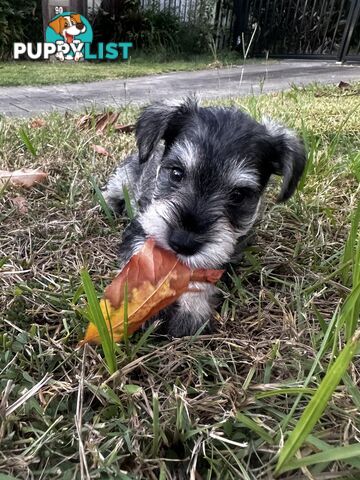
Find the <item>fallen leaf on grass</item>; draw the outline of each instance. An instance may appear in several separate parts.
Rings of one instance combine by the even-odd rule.
[[[127,300],[128,334],[134,333],[148,319],[177,300],[183,293],[191,291],[198,291],[199,288],[191,288],[190,282],[201,282],[214,283],[220,279],[224,270],[215,270],[199,269],[193,270],[181,263],[173,253],[156,246],[154,241],[151,239],[146,241],[141,251],[133,256],[120,273],[106,289],[104,297],[99,303],[109,331],[115,341],[120,341],[124,334],[124,318],[125,308],[124,294],[127,285]],[[80,343],[102,343],[97,327],[91,322],[87,329],[84,340]]]
[[[28,188],[33,186],[38,183],[42,183],[46,181],[48,174],[37,169],[23,168],[15,171],[10,171],[0,170],[0,185],[3,185],[7,183],[10,183],[14,185],[21,186]]]
[[[30,123],[30,127],[33,128],[40,128],[46,125],[46,123],[44,119],[40,118],[34,118]]]
[[[119,116],[119,113],[108,112],[99,117],[96,122],[96,126],[95,127],[98,132],[102,132],[109,126],[110,126],[114,125],[117,120]]]
[[[28,211],[28,203],[26,199],[22,196],[11,197],[10,199],[14,206],[18,209],[19,213],[24,214],[26,214]]]
[[[110,154],[105,148],[100,145],[93,144],[92,146],[94,151],[99,154],[106,156],[109,156]]]
[[[130,124],[124,125],[120,124],[116,124],[114,127],[115,130],[121,133],[130,133],[134,131],[135,129],[135,124]]]
[[[351,86],[351,84],[347,82],[341,81],[340,81],[338,85],[337,84],[338,88],[345,89],[350,88]]]
[[[107,127],[115,124],[119,116],[119,113],[109,112],[105,113],[97,114],[87,114],[81,117],[77,122],[77,127],[81,129],[91,128],[95,128],[96,131],[102,134]]]
[[[223,63],[217,60],[209,64],[208,65],[207,67],[213,69],[219,69],[223,67]]]

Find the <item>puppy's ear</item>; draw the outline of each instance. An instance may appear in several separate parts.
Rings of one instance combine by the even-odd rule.
[[[262,122],[271,138],[272,150],[271,167],[274,174],[283,176],[283,181],[280,193],[277,199],[278,203],[288,200],[294,192],[304,170],[306,162],[306,155],[303,143],[295,132],[279,124],[268,118],[263,118]]]
[[[196,99],[188,98],[182,104],[172,105],[164,103],[155,103],[145,108],[139,118],[136,125],[136,139],[139,152],[139,159],[140,163],[146,162],[154,152],[160,141],[164,138],[165,144],[165,149],[169,148],[175,140],[186,122],[190,117],[198,108],[198,104]]]

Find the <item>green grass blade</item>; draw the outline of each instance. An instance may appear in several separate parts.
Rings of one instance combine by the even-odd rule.
[[[355,458],[357,460],[360,456],[360,443],[356,443],[347,446],[331,448],[316,454],[310,455],[304,458],[294,460],[288,463],[286,467],[281,471],[283,472],[308,466],[326,462],[331,462]]]
[[[345,245],[344,252],[342,258],[342,265],[348,263],[348,266],[341,271],[342,282],[346,285],[350,285],[350,278],[351,262],[353,268],[353,277],[358,276],[358,271],[360,270],[360,266],[352,260],[355,260],[354,256],[356,241],[358,237],[360,221],[360,203],[359,203],[352,217],[351,225],[349,234]]]
[[[357,297],[355,293],[355,298],[351,307],[351,312],[349,316],[349,319],[346,323],[346,339],[348,340],[354,333],[358,325],[360,316],[360,251],[360,235],[357,229],[357,240],[354,240],[355,246],[352,281],[353,291],[359,290],[358,291]],[[357,222],[360,221],[360,208],[358,208],[358,217]],[[356,226],[358,230],[358,222]]]
[[[0,269],[4,266],[9,259],[8,257],[4,257],[0,259]]]
[[[128,328],[128,284],[126,280],[124,287],[124,315],[123,319],[124,325],[123,336],[123,340],[127,354],[130,355],[129,341]]]
[[[19,136],[22,141],[30,153],[35,157],[37,156],[37,153],[35,148],[26,132],[24,128],[23,127],[19,129]]]
[[[131,202],[131,199],[129,191],[125,185],[123,185],[123,192],[125,204],[125,207],[128,218],[131,220],[133,219],[135,215],[133,209]]]
[[[151,457],[155,459],[158,455],[158,453],[160,442],[160,434],[159,413],[159,403],[158,394],[154,392],[153,397],[153,419],[152,417],[153,423],[153,440]]]
[[[316,437],[310,434],[307,438],[307,443],[314,446],[316,450],[320,452],[328,450],[334,447],[331,446],[331,445],[323,440]],[[352,458],[350,459],[343,459],[345,464],[360,470],[360,458]]]
[[[311,380],[316,369],[320,363],[320,361],[327,349],[329,339],[336,325],[340,323],[340,320],[338,316],[338,307],[333,315],[332,319],[330,321],[327,329],[325,333],[318,351],[316,355],[315,359],[305,380],[302,387],[304,392],[300,392],[299,396],[294,402],[290,411],[281,423],[281,428],[284,432],[289,422],[292,418],[302,397],[303,393],[305,393],[307,387]]]
[[[109,223],[109,224],[113,225],[114,223],[114,216],[112,211],[107,204],[103,195],[94,178],[90,176],[90,182],[94,190],[95,196],[97,201],[105,215]]]
[[[344,305],[344,310],[349,314],[346,318],[345,323],[346,339],[349,340],[356,329],[359,322],[360,312],[360,282],[353,290]]]
[[[359,388],[355,385],[352,379],[348,373],[346,372],[343,377],[343,382],[351,396],[354,404],[360,413],[360,392]]]
[[[333,392],[339,384],[360,344],[360,331],[359,329],[350,341],[346,345],[323,379],[316,392],[305,409],[301,417],[280,452],[278,462],[275,470],[275,474],[280,474],[288,464],[297,451],[301,446],[307,436],[312,430],[324,411]]]
[[[16,480],[16,477],[15,477],[1,473],[0,474],[0,480]]]
[[[88,304],[88,311],[92,320],[92,322],[98,329],[101,340],[103,350],[107,367],[110,373],[113,374],[116,370],[116,359],[113,339],[108,329],[106,320],[105,320],[101,310],[94,286],[87,270],[83,269],[81,272],[81,278]]]
[[[261,399],[270,397],[274,396],[287,395],[311,395],[315,394],[316,390],[315,388],[307,388],[303,386],[297,387],[286,387],[266,390],[261,392],[256,392],[254,395],[255,399]]]
[[[301,192],[303,191],[308,177],[314,170],[314,166],[316,154],[319,150],[320,140],[306,128],[304,119],[301,117],[301,136],[304,142],[307,155],[307,161],[305,165],[304,171],[302,175],[298,185],[297,190]]]
[[[342,325],[345,323],[346,339],[349,340],[354,333],[357,327],[359,319],[360,313],[360,281],[353,289],[348,297],[345,302],[342,310],[344,313],[343,321],[339,324]]]
[[[273,437],[263,428],[256,422],[247,416],[239,412],[236,415],[236,420],[241,423],[249,429],[251,430],[268,443],[273,445]]]

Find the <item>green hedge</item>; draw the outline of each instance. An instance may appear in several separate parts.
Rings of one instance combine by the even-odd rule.
[[[42,29],[43,25],[41,7],[41,0],[0,0],[0,59],[4,60],[10,58],[12,54],[14,42],[39,42],[43,41],[43,36]]]

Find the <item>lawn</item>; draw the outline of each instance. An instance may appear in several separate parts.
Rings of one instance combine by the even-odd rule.
[[[0,168],[41,167],[49,174],[48,184],[25,191],[6,186],[0,190],[0,472],[15,478],[56,479],[129,479],[254,480],[274,478],[280,450],[281,479],[360,479],[360,357],[355,355],[359,343],[349,344],[358,319],[360,272],[355,266],[356,226],[352,219],[360,197],[359,83],[346,90],[335,87],[295,88],[285,93],[230,100],[256,117],[266,114],[283,121],[303,134],[309,153],[309,167],[296,195],[286,204],[274,204],[278,182],[269,187],[254,243],[246,250],[243,261],[226,282],[220,284],[223,300],[217,315],[217,333],[182,339],[166,339],[152,331],[136,333],[127,343],[118,345],[116,353],[118,371],[110,378],[101,347],[76,348],[88,323],[84,315],[85,296],[79,271],[86,266],[100,295],[115,273],[117,248],[126,219],[116,219],[102,210],[91,184],[102,184],[118,160],[134,147],[134,136],[110,129],[103,134],[75,127],[80,115],[51,114],[35,124],[30,120],[0,119]],[[120,111],[121,123],[133,122],[139,110],[129,107]],[[28,213],[20,213],[12,198],[19,195],[26,197]],[[110,154],[109,158],[94,152],[92,144],[102,145]],[[326,393],[325,389],[332,381],[336,382]],[[322,414],[321,401],[327,406]]]
[[[241,65],[245,62],[238,53],[227,53],[219,56],[218,61],[214,62],[214,58],[210,55],[190,55],[175,59],[171,56],[166,57],[160,54],[137,54],[126,62],[105,62],[99,63],[81,62],[77,63],[71,62],[65,62],[11,61],[0,63],[0,86],[41,85],[67,83],[97,81],[107,79],[127,78],[178,71],[192,71],[201,69]],[[247,63],[260,61],[256,60],[247,60]]]

